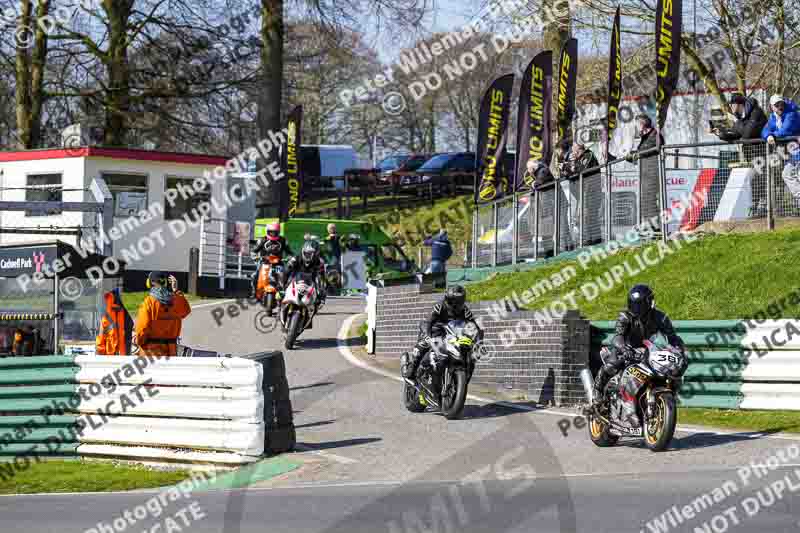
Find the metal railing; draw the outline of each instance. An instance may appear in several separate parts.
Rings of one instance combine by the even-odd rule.
[[[198,269],[199,276],[219,277],[219,288],[224,290],[226,278],[249,279],[255,269],[255,262],[251,259],[250,254],[244,254],[234,245],[233,240],[235,232],[235,222],[218,218],[203,218],[200,223],[200,239]]]
[[[775,229],[775,218],[800,217],[800,149],[787,138],[772,145],[758,139],[732,143],[722,142],[663,146],[588,169],[578,174],[550,182],[533,190],[514,194],[489,203],[476,206],[473,216],[471,264],[474,268],[528,262],[597,244],[621,240],[634,234],[641,240],[666,239],[678,232],[695,230],[707,223],[754,220],[765,222],[767,229]]]

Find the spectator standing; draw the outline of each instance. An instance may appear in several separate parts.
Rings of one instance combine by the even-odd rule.
[[[439,233],[434,237],[430,237],[424,241],[423,245],[432,247],[431,256],[431,262],[425,273],[446,273],[446,264],[453,253],[452,247],[445,229],[440,229]]]
[[[188,302],[182,292],[178,290],[176,278],[172,275],[168,276],[161,272],[150,272],[146,283],[150,290],[139,309],[135,326],[136,336],[136,342],[142,355],[175,356],[177,352],[177,343],[182,327],[182,320],[190,314],[191,310]]]
[[[637,149],[628,159],[639,160],[639,171],[641,184],[642,198],[640,199],[641,211],[639,215],[640,228],[660,233],[661,229],[657,221],[660,210],[659,155],[654,149],[665,144],[663,136],[654,129],[652,120],[647,114],[641,114],[636,117],[640,136],[640,141]],[[640,224],[647,220],[647,224]]]
[[[761,135],[763,139],[767,140],[769,144],[775,144],[776,139],[800,135],[800,115],[796,104],[791,100],[787,99],[780,95],[774,94],[770,99],[770,107],[772,112],[767,123],[764,127]]]

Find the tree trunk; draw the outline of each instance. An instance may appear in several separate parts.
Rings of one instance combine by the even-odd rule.
[[[128,57],[128,22],[130,18],[133,4],[133,0],[103,0],[103,7],[108,16],[109,36],[109,43],[108,50],[103,59],[107,72],[109,83],[103,144],[110,146],[125,146],[131,125],[130,108],[130,71]]]
[[[784,89],[785,71],[784,52],[785,54],[785,39],[786,35],[785,30],[785,8],[783,0],[778,0],[778,9],[777,24],[776,24],[778,32],[778,49],[777,64],[778,62],[777,91],[778,94],[783,94]]]
[[[261,35],[263,46],[261,53],[261,65],[263,73],[262,89],[259,93],[261,97],[258,108],[258,126],[260,139],[270,138],[268,134],[271,130],[278,133],[281,129],[281,113],[284,66],[283,62],[284,50],[284,11],[283,0],[262,0],[262,18]],[[257,203],[271,203],[277,207],[279,187],[271,187],[266,191],[259,191],[260,197]],[[273,146],[267,164],[273,161],[278,161],[278,155],[277,146]]]
[[[18,135],[17,146],[21,149],[39,148],[42,142],[41,115],[44,98],[43,84],[48,48],[48,37],[43,28],[34,22],[48,15],[51,0],[38,0],[35,19],[31,18],[32,10],[32,0],[21,0],[18,28],[27,27],[33,32],[22,32],[17,45],[15,67],[15,90],[16,114]]]

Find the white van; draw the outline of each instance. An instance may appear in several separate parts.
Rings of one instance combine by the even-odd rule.
[[[326,187],[335,186],[338,190],[343,188],[344,170],[362,167],[362,163],[353,147],[349,145],[301,145],[301,163],[303,171],[305,187]]]

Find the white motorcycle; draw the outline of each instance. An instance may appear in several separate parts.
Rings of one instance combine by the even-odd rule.
[[[425,411],[429,406],[444,414],[447,419],[456,419],[461,416],[467,395],[467,389],[477,362],[484,350],[479,344],[482,338],[481,332],[475,323],[461,320],[450,320],[444,328],[443,337],[433,337],[431,342],[432,346],[426,357],[420,362],[413,379],[404,378],[403,397],[405,406],[408,411],[416,413]],[[410,359],[407,351],[403,356],[404,365]]]
[[[286,288],[279,315],[285,337],[285,348],[290,351],[300,334],[310,325],[313,318],[319,297],[318,290],[314,283],[313,277],[310,273],[296,272],[290,279]]]

